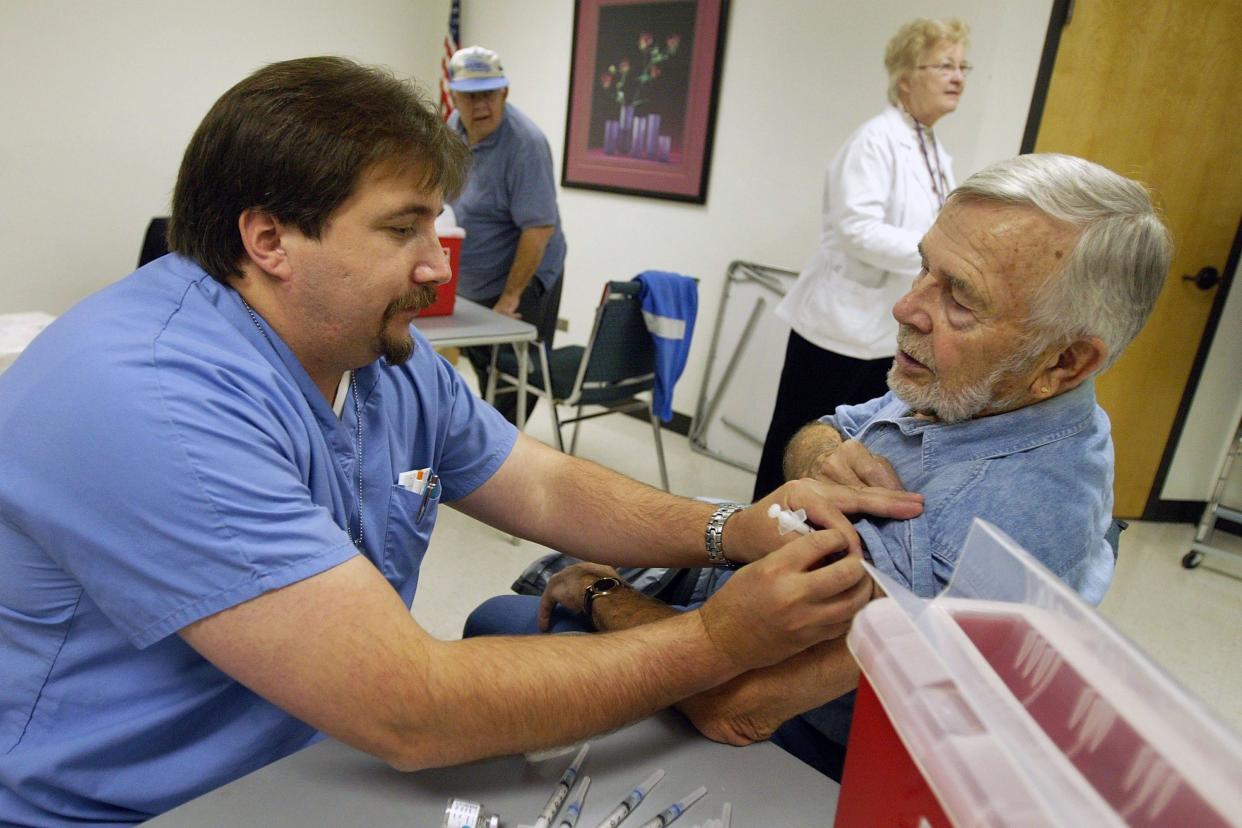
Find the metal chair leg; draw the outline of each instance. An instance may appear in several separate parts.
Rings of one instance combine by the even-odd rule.
[[[557,449],[563,453],[565,450],[561,430],[562,428],[557,411],[557,403],[553,398],[549,398],[549,406],[555,440]]]
[[[569,454],[576,455],[576,451],[582,414],[583,405],[577,405],[575,413],[575,417],[580,419],[575,420],[573,431],[571,438],[571,442]]]
[[[557,411],[557,401],[552,387],[547,350],[544,342],[537,342],[537,349],[544,393],[539,396],[544,396],[547,400],[553,427],[553,432],[556,442],[556,446],[559,451],[564,452],[564,448],[559,417]]]
[[[671,491],[669,484],[664,453],[662,444],[661,429],[661,423],[650,406],[648,407],[649,416],[653,429],[653,434],[659,466],[661,481],[664,490],[667,492]]]

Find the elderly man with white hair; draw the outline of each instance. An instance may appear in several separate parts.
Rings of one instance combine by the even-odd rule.
[[[799,431],[784,457],[787,477],[915,490],[925,497],[923,514],[909,520],[857,519],[854,524],[873,564],[923,597],[932,597],[947,583],[972,520],[978,515],[996,524],[1092,604],[1103,599],[1116,559],[1106,536],[1111,525],[1113,457],[1108,418],[1096,401],[1092,377],[1112,363],[1141,329],[1161,290],[1171,255],[1170,239],[1143,186],[1080,158],[1042,153],[990,165],[955,190],[919,246],[923,266],[911,289],[892,309],[899,325],[897,354],[888,376],[890,393],[861,405],[844,406]],[[678,705],[707,736],[739,745],[769,737],[832,776],[840,767],[858,671],[840,638],[811,648],[782,663],[744,675]],[[599,630],[622,629],[668,616],[676,610],[623,585],[591,597],[588,620]],[[549,581],[539,609],[539,626],[548,627],[556,604],[581,613],[586,594],[617,573],[604,567],[584,563],[562,570]],[[723,544],[727,556],[731,536],[726,523]]]
[[[921,491],[929,500],[923,516],[894,525],[863,521],[857,525],[876,564],[927,597],[948,582],[971,518],[979,514],[998,524],[1090,602],[1099,603],[1111,579],[1115,555],[1104,537],[1111,521],[1113,456],[1107,416],[1096,402],[1091,377],[1111,364],[1141,329],[1161,289],[1169,263],[1169,239],[1142,186],[1080,159],[1056,155],[1028,155],[987,168],[955,191],[944,212],[920,244],[923,267],[912,288],[892,309],[899,325],[897,354],[888,376],[890,394],[859,406],[844,406],[798,433],[785,455],[787,477],[819,477],[854,485],[867,481]]]

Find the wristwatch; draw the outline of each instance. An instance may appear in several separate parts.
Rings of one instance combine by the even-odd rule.
[[[714,511],[709,520],[704,535],[707,556],[712,567],[736,569],[739,565],[727,558],[724,552],[722,542],[724,525],[733,514],[746,508],[745,504],[727,503],[721,505]]]
[[[610,576],[599,577],[587,587],[584,594],[583,609],[584,614],[593,622],[592,609],[593,602],[596,598],[608,594],[619,587],[621,583],[618,578]]]

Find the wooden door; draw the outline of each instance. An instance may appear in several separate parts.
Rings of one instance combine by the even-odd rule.
[[[1111,417],[1116,454],[1115,514],[1120,517],[1141,517],[1151,492],[1216,292],[1181,279],[1210,265],[1223,273],[1242,209],[1242,0],[1076,0],[1068,26],[1063,30],[1035,149],[1081,156],[1149,185],[1163,211],[1177,247],[1170,275],[1148,325],[1117,363],[1097,381],[1100,402]]]

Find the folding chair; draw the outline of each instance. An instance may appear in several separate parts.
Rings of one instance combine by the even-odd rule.
[[[150,222],[145,234],[138,262],[138,266],[140,267],[168,253],[166,237],[168,217],[155,217]]]
[[[662,486],[667,491],[669,486],[659,420],[652,410],[652,399],[634,399],[637,394],[652,392],[655,384],[655,348],[643,317],[640,301],[640,284],[635,281],[610,281],[606,285],[602,300],[596,311],[593,329],[585,346],[571,345],[548,350],[540,343],[537,348],[538,362],[528,379],[528,392],[548,399],[558,449],[564,451],[561,429],[564,425],[575,424],[568,454],[575,454],[579,426],[582,421],[609,414],[646,409],[651,422]],[[516,382],[517,362],[513,353],[501,353],[497,360],[498,375],[510,382]],[[556,409],[561,405],[576,407],[574,417],[561,419]],[[602,406],[604,410],[586,414],[581,413],[584,406]],[[550,389],[543,379],[551,376]]]

